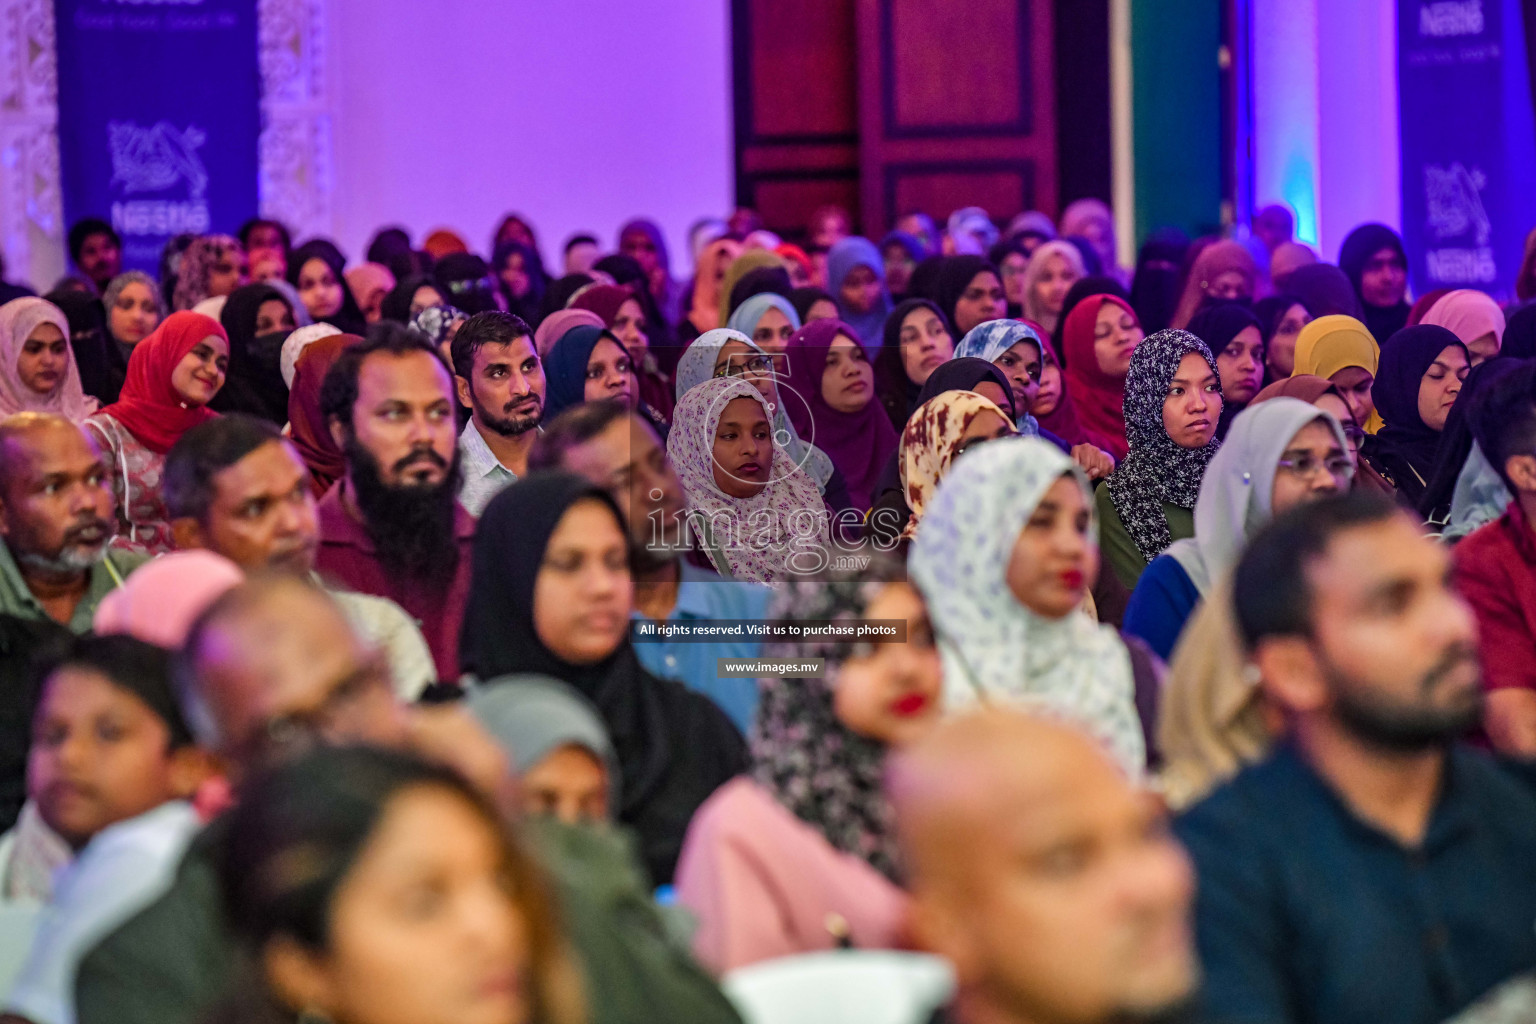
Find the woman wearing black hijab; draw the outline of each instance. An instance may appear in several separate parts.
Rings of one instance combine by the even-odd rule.
[[[219,318],[228,336],[230,353],[226,382],[209,406],[219,412],[243,412],[265,419],[280,426],[288,422],[289,388],[281,373],[281,347],[295,327],[294,311],[284,293],[266,284],[252,284],[237,289],[227,298]]]
[[[536,328],[540,320],[541,305],[549,282],[538,257],[524,244],[515,240],[506,240],[497,245],[492,255],[491,268],[496,277],[510,312],[520,317],[532,328]]]
[[[1216,302],[1200,310],[1189,322],[1188,331],[1204,341],[1216,358],[1217,373],[1222,385],[1222,409],[1215,437],[1224,440],[1234,418],[1249,405],[1263,387],[1266,361],[1261,322],[1249,306],[1236,302]]]
[[[1129,300],[1145,332],[1151,334],[1166,328],[1171,322],[1180,297],[1182,268],[1190,243],[1188,236],[1178,228],[1161,228],[1154,231],[1140,249]]]
[[[926,299],[915,298],[902,301],[887,317],[883,329],[883,344],[874,359],[876,393],[896,430],[900,433],[917,404],[917,397],[929,377],[953,357],[956,341],[948,332],[948,324],[938,306]],[[907,319],[920,310],[926,310],[933,315],[915,317],[905,340],[902,334],[907,327]],[[914,363],[921,379],[913,378]],[[922,361],[927,361],[928,372],[923,372]]]
[[[1411,307],[1406,300],[1408,263],[1403,244],[1396,232],[1382,224],[1368,223],[1355,228],[1346,238],[1340,252],[1339,266],[1349,279],[1364,309],[1363,321],[1384,351],[1389,338],[1406,326]]]
[[[1397,331],[1382,348],[1378,371],[1371,389],[1376,408],[1385,425],[1366,439],[1361,454],[1396,487],[1400,501],[1415,508],[1424,496],[1435,469],[1444,428],[1470,369],[1470,358],[1464,345],[1449,329],[1423,324]]]
[[[296,288],[314,320],[329,323],[347,334],[366,335],[367,325],[364,316],[344,276],[345,259],[335,244],[325,239],[314,239],[294,250],[289,259],[287,281]]]
[[[959,342],[976,325],[1005,317],[1006,301],[1001,275],[995,266],[982,256],[959,255],[944,258],[934,274],[931,283],[923,281],[932,292],[918,293],[914,279],[914,296],[932,299],[940,308],[949,322],[953,337]]]
[[[421,310],[439,305],[445,305],[447,301],[430,276],[418,275],[401,278],[397,284],[385,297],[381,305],[381,319],[408,325]]]
[[[569,473],[544,472],[518,480],[495,497],[482,515],[475,539],[472,589],[465,614],[460,651],[463,670],[485,681],[509,674],[532,673],[554,677],[576,688],[601,713],[620,762],[621,788],[616,819],[635,830],[653,884],[670,884],[687,827],[696,809],[717,787],[749,766],[746,743],[727,717],[710,700],[675,681],[658,678],[642,668],[628,637],[632,594],[627,535],[619,509],[607,491]]]
[[[1457,485],[1470,456],[1474,442],[1472,426],[1483,398],[1497,381],[1522,365],[1522,360],[1500,356],[1486,361],[1472,369],[1464,382],[1442,432],[1434,472],[1428,476],[1428,485],[1416,506],[1426,522],[1439,526],[1448,523]]]
[[[79,372],[82,391],[98,399],[103,407],[117,401],[126,376],[127,361],[117,344],[109,337],[105,312],[101,300],[91,294],[67,289],[49,293],[44,298],[55,305],[64,313],[69,329],[69,340]]]

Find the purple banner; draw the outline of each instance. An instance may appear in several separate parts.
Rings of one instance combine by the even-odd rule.
[[[1525,233],[1536,225],[1536,134],[1520,0],[1399,0],[1398,57],[1402,180],[1403,232],[1414,290],[1419,294],[1438,288],[1474,287],[1502,299],[1511,295],[1522,256]]]
[[[166,241],[180,233],[232,232],[257,210],[260,77],[258,64],[256,0],[55,0],[59,89],[59,130],[64,208],[67,222],[94,215],[111,221],[124,239],[124,266],[154,272]]]

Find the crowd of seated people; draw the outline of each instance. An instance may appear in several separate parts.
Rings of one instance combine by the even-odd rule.
[[[529,218],[507,214],[480,253],[456,233],[381,229],[359,260],[270,219],[169,244],[157,275],[125,269],[112,224],[86,218],[68,232],[73,276],[0,304],[0,1024],[182,1024],[319,1020],[348,1024],[603,1024],[764,1021],[764,969],[803,962],[852,973],[869,953],[942,968],[943,990],[892,987],[909,1022],[1465,1023],[1536,1019],[1536,324],[1536,246],[1525,254],[1514,297],[1461,289],[1409,294],[1409,254],[1390,227],[1362,224],[1331,263],[1295,238],[1289,210],[1267,207],[1239,237],[1195,239],[1163,228],[1123,267],[1108,206],[1084,199],[1051,216],[908,213],[885,236],[857,236],[850,213],[828,206],[781,235],[748,208],[696,223],[680,260],[651,220],[571,238],[550,264]]]

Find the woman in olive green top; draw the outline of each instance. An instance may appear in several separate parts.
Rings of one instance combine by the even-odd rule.
[[[1189,332],[1169,329],[1146,338],[1135,349],[1126,378],[1124,411],[1130,453],[1096,491],[1102,559],[1128,589],[1133,588],[1148,563],[1176,540],[1194,536],[1193,509],[1207,463],[1221,444],[1214,436],[1222,408],[1221,385],[1215,361],[1206,344]]]

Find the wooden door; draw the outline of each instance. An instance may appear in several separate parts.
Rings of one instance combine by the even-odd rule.
[[[732,0],[733,67],[737,203],[758,209],[770,230],[799,239],[812,212],[822,204],[837,203],[859,216],[858,118],[853,0]]]
[[[1023,209],[1038,208],[1054,214],[1057,206],[1056,131],[1054,112],[1052,2],[1043,0],[856,0],[860,172],[863,231],[876,239],[907,211],[922,210],[940,222],[960,206],[983,206],[1002,225]]]

